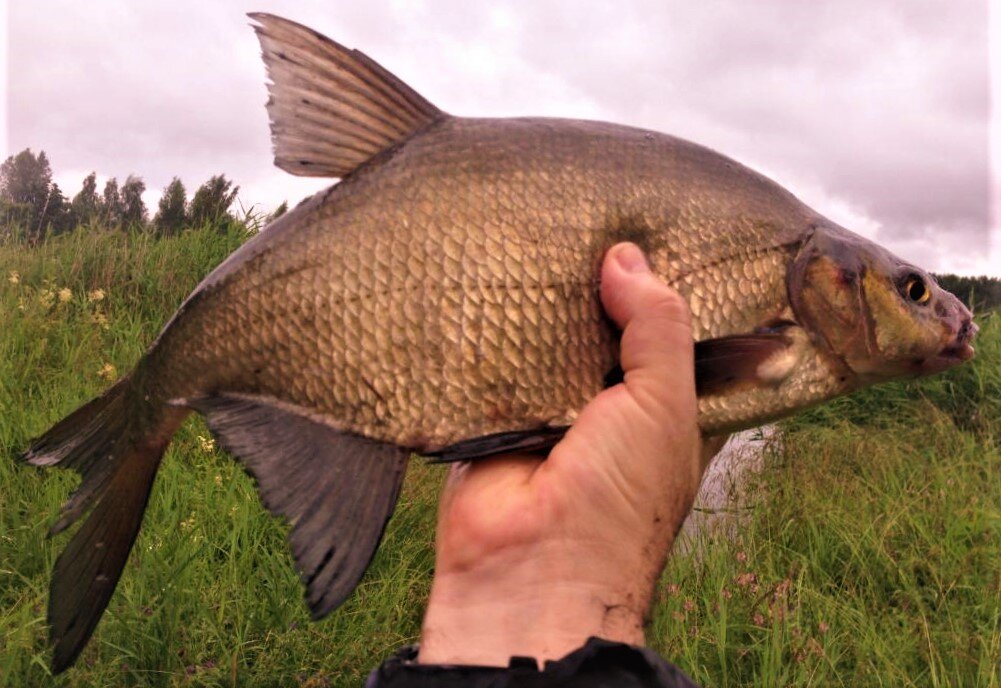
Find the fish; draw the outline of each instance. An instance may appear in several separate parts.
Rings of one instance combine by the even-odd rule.
[[[655,273],[685,298],[692,316],[700,429],[707,438],[751,427],[880,381],[939,372],[972,357],[976,326],[969,311],[927,272],[823,217],[776,183],[718,152],[665,134],[603,122],[542,118],[466,118],[442,111],[372,59],[297,23],[270,14],[250,14],[269,77],[269,113],[276,166],[292,174],[340,179],[268,225],[209,274],[179,308],[132,371],[32,442],[22,458],[29,464],[75,469],[82,478],[50,531],[60,533],[87,514],[54,565],[48,608],[53,670],[60,673],[74,662],[102,617],[137,535],[160,461],[173,435],[192,412],[203,414],[214,437],[253,477],[266,508],[291,524],[289,541],[313,618],[324,618],[350,595],[370,563],[395,505],[411,454],[446,463],[516,452],[544,452],[557,443],[590,399],[621,380],[619,333],[600,307],[600,263],[608,247],[629,240],[643,249]]]

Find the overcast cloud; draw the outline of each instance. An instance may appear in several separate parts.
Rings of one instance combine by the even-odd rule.
[[[990,97],[987,0],[937,1],[666,0],[602,2],[406,1],[147,0],[143,2],[14,0],[9,3],[8,153],[28,147],[47,151],[63,191],[73,196],[90,169],[104,177],[140,174],[150,188],[149,206],[175,174],[191,189],[219,171],[240,183],[242,205],[271,208],[286,198],[293,202],[330,182],[292,178],[271,166],[263,67],[245,12],[263,10],[293,18],[375,58],[444,110],[457,114],[500,116],[528,114],[602,119],[660,130],[704,143],[769,175],[832,218],[932,270],[1001,274],[1001,259],[991,241],[989,145]]]

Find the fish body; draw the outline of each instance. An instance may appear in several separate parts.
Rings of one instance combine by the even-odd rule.
[[[882,379],[933,372],[970,357],[974,326],[966,309],[922,271],[822,217],[773,182],[712,150],[663,134],[605,123],[552,119],[472,119],[445,115],[373,61],[294,23],[266,15],[254,15],[272,80],[270,109],[277,165],[293,173],[343,177],[341,182],[297,206],[231,255],[188,298],[132,373],[37,440],[25,455],[31,464],[72,466],[84,476],[54,530],[92,513],[57,561],[48,609],[57,671],[72,663],[103,613],[135,537],[161,455],[174,432],[192,410],[203,413],[216,438],[256,477],[265,505],[294,523],[290,539],[314,616],[324,616],[350,594],[371,559],[395,501],[411,451],[449,461],[552,447],[590,399],[617,380],[618,333],[600,309],[599,267],[606,248],[624,240],[642,246],[655,272],[686,298],[694,318],[700,426],[707,436],[749,427]]]
[[[394,152],[299,206],[242,248],[204,282],[147,357],[151,372],[175,385],[162,393],[171,400],[199,397],[217,390],[270,397],[319,413],[334,427],[426,452],[492,433],[568,424],[585,403],[605,386],[604,377],[617,364],[617,336],[601,311],[597,278],[604,251],[618,241],[633,240],[646,250],[655,271],[684,294],[693,306],[695,338],[708,339],[746,332],[781,317],[787,308],[785,272],[817,217],[783,189],[709,150],[665,135],[602,123],[539,119],[503,120],[444,118]],[[754,407],[746,419],[721,418],[717,407],[706,404],[701,422],[709,432],[758,419]]]

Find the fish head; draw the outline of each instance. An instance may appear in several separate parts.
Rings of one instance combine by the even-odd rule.
[[[940,287],[929,273],[899,258],[879,245],[836,226],[817,226],[803,245],[792,266],[788,280],[789,298],[796,318],[812,336],[816,345],[840,360],[855,377],[859,386],[893,378],[918,376],[939,372],[971,358],[975,354],[971,343],[978,329],[970,312],[958,298]]]

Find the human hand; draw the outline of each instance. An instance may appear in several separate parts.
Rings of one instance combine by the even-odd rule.
[[[688,309],[683,299],[653,275],[636,245],[622,243],[610,249],[603,263],[601,299],[607,313],[622,329],[620,355],[625,382],[603,391],[584,408],[570,430],[544,461],[537,456],[512,454],[453,467],[441,499],[438,524],[436,570],[423,627],[419,659],[420,663],[505,666],[514,654],[554,660],[581,646],[591,635],[638,645],[644,642],[643,628],[654,590],[674,538],[692,504],[706,463],[722,442],[703,448],[697,425],[692,336]]]

